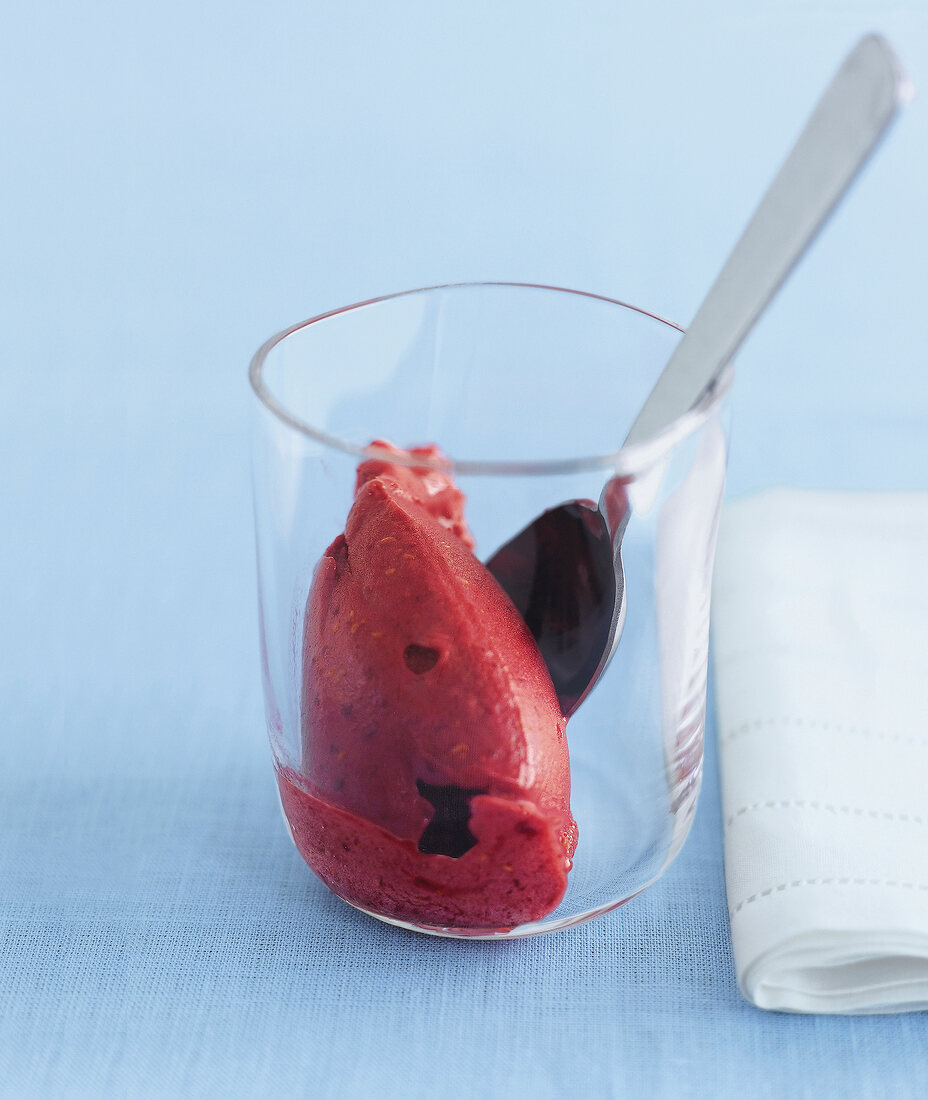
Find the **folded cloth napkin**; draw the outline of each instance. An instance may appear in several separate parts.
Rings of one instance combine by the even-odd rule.
[[[712,603],[713,643],[724,820],[726,878],[735,966],[742,995],[760,1008],[812,1013],[886,1013],[928,1008],[928,493],[836,493],[774,490],[728,505],[722,518]]]

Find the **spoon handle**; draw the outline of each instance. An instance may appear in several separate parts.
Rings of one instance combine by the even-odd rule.
[[[649,396],[626,438],[626,445],[640,443],[660,432],[689,408],[732,357],[856,175],[902,103],[912,90],[891,47],[882,36],[871,34],[861,39],[848,55],[822,97]]]

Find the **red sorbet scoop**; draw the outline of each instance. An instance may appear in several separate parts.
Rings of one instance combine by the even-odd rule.
[[[302,760],[300,775],[282,769],[278,783],[297,848],[323,881],[346,900],[385,916],[419,924],[501,931],[547,915],[563,897],[578,831],[569,809],[569,765],[564,720],[548,671],[529,629],[493,577],[471,551],[473,543],[463,517],[464,496],[445,474],[428,468],[369,461],[359,466],[355,501],[344,529],[318,564],[307,606],[303,641]],[[435,447],[408,452],[431,459],[442,456]]]

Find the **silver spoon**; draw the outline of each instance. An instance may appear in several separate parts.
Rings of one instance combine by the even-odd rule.
[[[897,111],[913,92],[890,45],[875,33],[862,38],[849,53],[822,97],[644,404],[625,440],[626,448],[653,439],[690,408],[727,365],[859,171]],[[489,558],[488,567],[522,615],[536,639],[548,667],[564,714],[570,716],[599,679],[618,645],[625,617],[625,580],[620,548],[630,513],[624,485],[614,478],[604,489],[598,505],[582,500],[566,502],[542,514]]]

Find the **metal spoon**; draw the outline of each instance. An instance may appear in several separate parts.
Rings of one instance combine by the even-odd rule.
[[[897,111],[912,90],[891,47],[880,35],[867,35],[852,49],[832,80],[644,404],[625,440],[626,448],[653,439],[691,408],[731,359],[859,171]],[[605,486],[598,505],[586,500],[569,501],[543,513],[491,557],[486,565],[513,601],[535,637],[550,672],[564,714],[570,716],[597,682],[617,647],[625,617],[625,579],[620,547],[630,514],[624,483],[614,478]]]

